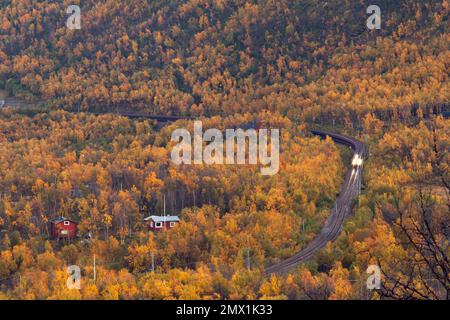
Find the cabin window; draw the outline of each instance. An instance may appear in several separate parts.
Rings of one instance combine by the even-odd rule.
[[[64,225],[66,226],[70,225],[70,222],[68,221],[64,221]]]
[[[170,226],[172,229],[175,225],[175,222],[170,222]]]
[[[156,228],[162,228],[162,222],[156,222]]]

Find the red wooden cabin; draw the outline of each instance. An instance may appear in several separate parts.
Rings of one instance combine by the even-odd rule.
[[[77,223],[69,219],[62,217],[57,217],[59,218],[54,218],[49,221],[50,227],[50,237],[53,239],[70,239],[68,240],[74,239],[77,235]]]
[[[143,219],[145,220],[147,224],[148,230],[153,231],[161,231],[165,229],[170,229],[180,222],[180,220],[178,216],[157,216],[153,215]]]

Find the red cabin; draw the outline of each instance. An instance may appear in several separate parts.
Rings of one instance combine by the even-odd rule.
[[[54,218],[49,221],[50,225],[50,235],[52,239],[73,239],[76,237],[77,233],[77,223],[69,219],[62,217],[57,217],[59,218]]]
[[[147,223],[148,230],[153,231],[161,231],[165,229],[170,229],[180,222],[180,220],[178,216],[157,216],[153,215],[144,219]]]

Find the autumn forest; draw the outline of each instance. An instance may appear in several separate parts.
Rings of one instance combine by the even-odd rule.
[[[449,0],[373,0],[381,9],[381,28],[368,29],[367,0],[251,0],[64,1],[34,0],[0,0],[0,300],[83,299],[231,299],[335,300],[398,299],[450,300],[450,169]],[[174,131],[180,127],[193,131],[193,119],[200,119],[205,130],[280,128],[279,171],[271,176],[260,175],[259,165],[175,164],[171,159]],[[267,274],[266,269],[296,254],[315,239],[336,207],[351,168],[352,150],[329,137],[322,139],[310,131],[325,130],[358,139],[366,148],[358,193],[348,204],[350,210],[337,237],[323,245],[313,256],[284,273]],[[77,236],[54,237],[53,220],[62,217],[76,224]],[[180,221],[159,232],[150,230],[148,216],[177,216]],[[67,27],[69,5],[79,5],[81,26],[74,30]],[[81,286],[75,290],[67,284],[69,265],[81,268]],[[378,266],[382,282],[375,290],[367,285],[369,266]],[[173,117],[162,122],[149,116]]]

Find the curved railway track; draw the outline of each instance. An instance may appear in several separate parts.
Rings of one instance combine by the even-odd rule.
[[[361,188],[362,170],[362,161],[366,156],[366,151],[363,143],[353,138],[339,134],[323,131],[313,130],[312,134],[324,137],[329,136],[337,143],[350,147],[353,151],[354,155],[354,159],[358,157],[361,161],[353,161],[352,168],[347,171],[344,182],[341,188],[340,194],[336,200],[335,205],[320,232],[306,247],[289,258],[267,268],[265,271],[266,276],[273,274],[283,274],[312,258],[316,252],[323,248],[330,242],[336,239],[343,227],[346,217],[351,213],[352,207],[352,202],[355,196],[359,194]]]

